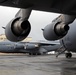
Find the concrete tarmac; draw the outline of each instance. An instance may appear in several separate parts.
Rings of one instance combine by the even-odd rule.
[[[34,56],[30,56],[23,54],[2,54],[4,55],[0,55],[0,75],[76,75],[76,54],[74,54],[73,58],[69,59],[65,58],[65,57],[64,55],[60,55],[57,59],[55,56],[56,55],[48,55]]]

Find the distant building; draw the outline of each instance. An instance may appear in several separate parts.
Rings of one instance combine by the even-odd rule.
[[[7,40],[6,36],[3,34],[1,34],[0,37],[0,41],[4,41]]]
[[[23,40],[23,42],[27,42],[32,41],[32,37],[27,37],[27,38]]]
[[[0,34],[0,41],[4,41],[7,40],[6,36],[4,35],[6,34]],[[27,37],[27,38],[22,41],[24,42],[28,42],[32,40],[32,37]]]

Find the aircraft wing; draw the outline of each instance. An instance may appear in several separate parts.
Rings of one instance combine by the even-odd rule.
[[[56,51],[62,46],[60,44],[56,44],[56,45],[51,46],[53,45],[49,45],[41,46],[39,50],[42,51],[48,52],[52,51]]]
[[[50,45],[53,46],[59,44],[57,43],[39,43],[39,45],[44,46]]]
[[[72,15],[76,15],[76,7],[75,9],[76,5],[76,0],[0,0],[0,5],[5,6],[15,7],[22,8],[27,8],[32,7],[33,10],[38,10],[43,11],[52,12],[59,13]]]
[[[32,42],[25,42],[25,43],[38,45],[40,46],[44,46],[51,45],[52,46],[61,44],[58,42],[54,42],[48,41],[50,42],[46,41],[41,42],[39,41],[40,42],[34,41],[30,41]]]

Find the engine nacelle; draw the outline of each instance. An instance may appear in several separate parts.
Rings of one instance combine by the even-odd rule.
[[[28,20],[23,20],[25,21],[20,20],[20,18],[17,18],[13,20],[9,22],[10,23],[6,26],[5,30],[5,34],[8,40],[15,42],[20,41],[26,38],[28,35],[31,29],[31,28],[30,24]]]
[[[53,23],[48,25],[44,28],[43,33],[43,35],[45,39],[50,40],[57,40],[65,36],[67,33],[69,29],[69,26],[64,24],[63,22],[51,22]]]

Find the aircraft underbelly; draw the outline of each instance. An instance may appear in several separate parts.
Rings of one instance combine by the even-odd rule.
[[[7,6],[15,7],[22,8],[27,8],[32,7],[34,11],[35,10],[38,10],[51,12],[62,13],[69,14],[76,15],[76,7],[75,9],[76,5],[76,0],[0,0],[0,5]]]

